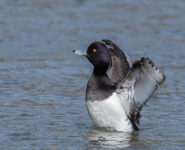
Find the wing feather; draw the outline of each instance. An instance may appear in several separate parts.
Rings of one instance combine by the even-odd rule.
[[[102,40],[107,47],[110,51],[110,53],[112,61],[112,69],[111,80],[114,82],[118,83],[120,82],[125,78],[129,71],[132,66],[132,63],[127,54],[120,49],[116,44],[109,40]]]
[[[165,78],[164,74],[160,72],[160,71],[155,65],[149,58],[143,58],[139,61],[136,61],[133,65],[133,70],[132,68],[133,73],[135,70],[138,74],[136,78],[136,80],[134,86],[134,100],[139,110],[143,109],[142,108],[146,103],[153,93],[155,92],[159,85],[163,83],[165,79]]]
[[[164,83],[165,78],[164,74],[160,72],[160,71],[149,58],[141,58],[141,60],[134,62],[131,69],[128,74],[125,80],[120,83],[118,88],[117,91],[120,95],[124,95],[124,93],[128,93],[130,94],[126,94],[129,96],[129,101],[125,101],[124,99],[123,103],[122,101],[123,107],[128,107],[125,109],[127,114],[131,121],[132,121],[139,124],[140,112],[145,104],[156,90],[160,84]],[[129,90],[127,91],[125,92],[125,90]]]

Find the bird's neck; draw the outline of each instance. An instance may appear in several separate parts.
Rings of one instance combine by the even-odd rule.
[[[94,64],[94,67],[93,74],[97,76],[107,76],[107,74],[106,74],[109,67],[109,64],[107,63],[101,62],[103,63]]]
[[[108,67],[109,66],[94,66],[93,74],[96,76],[107,76],[107,73],[106,75]]]

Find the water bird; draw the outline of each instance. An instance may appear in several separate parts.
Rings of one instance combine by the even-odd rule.
[[[77,50],[73,50],[74,53],[86,57],[89,61],[94,67],[93,71],[88,81],[86,89],[86,103],[88,112],[92,120],[97,127],[102,127],[112,131],[130,132],[139,130],[138,126],[140,121],[140,113],[143,107],[152,95],[157,89],[165,80],[165,76],[155,65],[150,58],[142,58],[132,63],[132,62],[126,53],[119,48],[115,43],[110,40],[103,40],[99,41],[96,41],[88,46],[87,51]],[[112,68],[111,75],[108,75],[109,68]]]

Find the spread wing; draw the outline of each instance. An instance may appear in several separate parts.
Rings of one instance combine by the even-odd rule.
[[[126,112],[128,116],[131,120],[134,123],[138,123],[139,125],[140,112],[153,93],[155,92],[159,85],[163,83],[165,79],[165,77],[149,58],[141,58],[141,60],[134,62],[132,67],[126,79],[120,83],[118,90],[119,93],[125,93],[124,89],[125,90],[129,90],[128,93],[130,93],[128,100],[123,102],[123,103],[128,106],[124,106],[122,107],[127,107]]]
[[[131,74],[135,74],[136,78],[136,80],[134,86],[134,98],[136,105],[139,110],[143,109],[142,108],[154,92],[155,92],[159,85],[160,85],[164,82],[165,78],[165,75],[162,73],[160,71],[155,65],[149,58],[143,58],[139,61],[136,61],[133,65],[132,71],[130,72],[131,77],[132,76]]]
[[[129,58],[126,53],[123,52],[116,44],[109,40],[102,40],[107,47],[110,51],[112,62],[112,69],[111,80],[114,82],[118,83],[120,82],[125,78],[129,71],[132,66],[132,64]]]

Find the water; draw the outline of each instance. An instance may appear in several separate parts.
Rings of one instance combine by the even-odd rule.
[[[185,11],[185,1],[181,0],[160,0],[153,1],[143,0],[139,1],[119,0],[115,2],[108,0],[102,0],[98,2],[87,0],[43,0],[1,0],[0,3],[0,149],[6,149],[10,150],[19,149],[60,149],[65,150],[72,149],[126,149],[130,150],[137,149],[160,149],[176,150],[185,148],[185,81],[184,82],[185,74],[185,21],[184,17]],[[127,52],[132,60],[136,60],[143,56],[151,58],[163,71],[166,74],[167,80],[143,109],[140,127],[140,131],[132,134],[126,134],[118,132],[109,132],[95,128],[89,117],[86,109],[84,97],[87,80],[92,68],[88,61],[72,54],[72,49],[86,49],[90,42],[104,38],[111,39]]]

